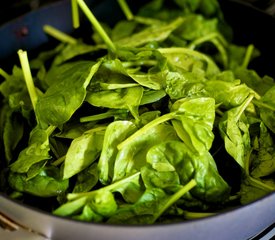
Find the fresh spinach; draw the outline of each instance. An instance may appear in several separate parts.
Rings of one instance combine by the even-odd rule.
[[[29,62],[25,52],[18,51],[21,66],[13,66],[11,75],[0,68],[1,83],[0,134],[1,156],[0,161],[1,191],[23,200],[32,198],[56,198],[53,214],[78,220],[114,224],[149,224],[185,220],[212,215],[231,207],[249,203],[275,191],[274,174],[275,169],[274,128],[274,79],[270,76],[261,77],[255,70],[248,67],[250,62],[260,53],[253,45],[239,46],[232,42],[230,36],[231,28],[225,23],[218,1],[187,0],[179,1],[153,0],[141,7],[134,15],[124,0],[118,1],[126,18],[111,26],[98,22],[83,0],[73,0],[73,26],[78,27],[80,22],[75,10],[81,9],[92,24],[94,32],[90,40],[76,39],[50,26],[44,26],[45,32],[62,42],[55,47],[42,52]],[[240,174],[235,174],[234,169]]]

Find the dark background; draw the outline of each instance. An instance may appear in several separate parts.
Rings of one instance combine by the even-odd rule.
[[[7,0],[1,2],[0,11],[0,25],[23,14],[36,9],[42,6],[53,2],[62,1],[62,0],[25,0],[17,1],[19,0]],[[232,0],[235,1],[246,2],[246,3],[255,7],[271,15],[275,16],[275,0]],[[137,0],[127,0],[130,1],[139,1]],[[223,1],[231,1],[229,0],[220,0]]]
[[[14,0],[4,0],[6,1],[1,1],[0,10],[0,25],[13,19],[20,16],[21,15],[34,10],[44,5],[49,4],[53,2],[62,1],[60,0],[46,0],[42,1],[38,0],[20,0],[22,1]]]

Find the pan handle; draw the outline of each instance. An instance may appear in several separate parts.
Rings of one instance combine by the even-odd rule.
[[[229,1],[239,3],[256,9],[274,17],[275,17],[275,0],[226,0]]]
[[[5,239],[14,240],[19,239],[38,240],[49,240],[49,238],[47,238],[39,233],[32,231],[32,230],[18,224],[0,212],[0,233],[1,239]]]

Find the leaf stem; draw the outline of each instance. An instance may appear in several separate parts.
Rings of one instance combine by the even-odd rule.
[[[254,45],[250,44],[247,49],[242,65],[242,68],[247,68],[249,63],[251,59],[252,54],[254,49]]]
[[[73,28],[79,28],[80,24],[79,15],[78,5],[77,0],[71,0],[72,17]]]
[[[189,220],[202,218],[215,215],[217,214],[213,212],[196,212],[184,211],[184,213],[183,214],[185,219]]]
[[[265,191],[271,191],[269,192],[275,191],[275,188],[264,183],[257,179],[252,177],[249,175],[247,176],[250,182],[255,186]]]
[[[176,116],[176,112],[173,112],[166,114],[159,117],[153,120],[141,128],[129,137],[124,141],[117,146],[118,150],[120,150],[129,143],[135,139],[135,138],[144,134],[147,134],[148,130],[152,128],[153,127],[157,126],[157,125],[170,120],[174,118]]]
[[[58,166],[59,165],[65,161],[66,155],[63,156],[59,158],[53,162],[52,161],[51,165],[56,166]]]
[[[268,104],[258,100],[255,100],[254,98],[253,102],[256,106],[265,108],[272,111],[275,111],[275,108]]]
[[[127,0],[118,0],[118,2],[121,8],[127,19],[127,20],[131,20],[135,17],[134,16],[131,11],[126,1]]]
[[[153,223],[154,222],[165,212],[165,211],[177,201],[185,194],[198,184],[196,182],[194,179],[191,179],[186,185],[182,186],[182,188],[170,197],[168,200],[158,213],[155,215]]]
[[[253,93],[252,92],[244,102],[241,107],[236,117],[236,122],[239,121],[240,118],[242,114],[253,99],[255,97]]]
[[[124,110],[118,109],[119,110],[114,110],[108,111],[104,113],[88,116],[80,118],[80,122],[86,122],[97,121],[113,117],[122,113],[126,113],[127,111],[128,110]]]
[[[46,33],[51,36],[62,42],[72,44],[76,44],[77,42],[77,40],[76,39],[53,27],[49,25],[44,25],[43,29],[45,33]]]
[[[116,52],[116,48],[114,44],[109,37],[103,28],[95,17],[93,13],[91,12],[89,8],[83,0],[77,0],[77,2],[79,6],[82,10],[88,19],[92,24],[103,40],[109,49],[110,50],[113,52]]]
[[[0,75],[4,77],[6,79],[7,79],[11,76],[1,68],[0,69]]]
[[[52,125],[50,126],[46,129],[46,132],[48,136],[49,136],[53,133],[56,128],[57,127]]]
[[[28,59],[27,52],[20,49],[18,52],[19,58],[21,65],[23,73],[27,88],[29,93],[33,108],[35,110],[38,97],[37,94],[35,86],[33,80],[29,63]]]
[[[126,184],[124,183],[129,183],[132,179],[136,179],[135,178],[140,176],[140,174],[142,173],[138,172],[134,174],[122,179],[111,184],[93,191],[80,193],[70,193],[67,195],[67,199],[70,201],[86,196],[88,197],[93,195],[98,191],[112,191],[116,190],[116,188],[120,186]]]

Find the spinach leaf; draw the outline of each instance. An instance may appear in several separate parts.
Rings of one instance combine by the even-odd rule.
[[[251,172],[251,176],[255,178],[266,177],[274,173],[275,171],[275,163],[274,161],[275,157],[275,153],[274,142],[272,137],[265,125],[262,122],[260,125],[260,134],[259,138],[254,141],[257,142],[256,146],[254,148],[256,151],[256,157],[252,159],[251,166],[250,164]]]
[[[164,191],[158,188],[148,188],[136,203],[128,207],[124,207],[118,210],[115,215],[111,216],[107,222],[111,224],[149,224],[153,223],[155,219],[155,215],[164,204],[167,200],[168,196],[166,195]]]
[[[200,52],[186,48],[174,47],[170,47],[172,48],[163,48],[159,49],[159,50],[163,56],[167,58],[169,63],[174,66],[184,70],[187,71],[191,71],[194,66],[201,66],[201,69],[205,72],[206,76],[210,77],[215,75],[219,73],[221,71],[220,70],[216,64],[211,58],[204,54]]]
[[[251,149],[251,145],[249,131],[249,126],[246,118],[243,113],[249,104],[255,96],[251,95],[239,106],[226,111],[219,123],[219,128],[221,135],[224,140],[225,147],[227,152],[232,156],[243,169],[247,169],[247,160],[249,157]]]
[[[65,122],[69,120],[76,110],[80,107],[84,100],[86,95],[86,89],[91,79],[100,66],[101,62],[95,64],[92,62],[78,62],[65,71],[60,73],[60,76],[58,77],[59,81],[52,85],[48,88],[45,94],[38,98],[36,109],[37,115],[41,125],[46,124],[57,126],[64,124]]]
[[[99,159],[98,163],[99,175],[100,181],[105,185],[111,182],[112,178],[113,178],[114,166],[115,160],[118,152],[117,147],[117,145],[125,139],[135,131],[136,131],[136,127],[132,122],[128,121],[116,121],[109,124],[105,132],[103,144],[102,148],[102,152]]]
[[[195,152],[201,152],[208,151],[211,147],[214,139],[214,135],[212,131],[213,126],[215,117],[215,102],[213,98],[195,98],[193,99],[182,99],[175,102],[172,106],[171,110],[177,113],[176,119],[172,120],[173,125],[179,137],[184,141],[187,146]]]
[[[69,185],[69,180],[62,180],[60,174],[59,169],[52,166],[50,167],[46,167],[37,175],[35,177],[28,180],[28,178],[25,174],[19,173],[10,172],[9,177],[9,183],[12,188],[16,190],[21,192],[25,192],[36,196],[43,197],[50,197],[57,196],[65,192]]]
[[[24,80],[22,71],[19,67],[15,66],[14,66],[12,70],[12,75],[7,75],[5,81],[2,82],[0,86],[0,91],[2,95],[6,98],[8,98],[10,94],[17,93],[15,92],[20,92],[25,89],[26,89],[26,86]]]
[[[67,216],[71,216],[74,214],[78,214],[83,208],[87,202],[88,198],[87,196],[84,196],[82,197],[70,202],[68,202],[62,205],[58,208],[53,211],[53,214],[60,216],[64,216],[63,217]]]
[[[196,183],[193,179],[184,186],[181,186],[177,192],[171,195],[166,194],[162,189],[156,188],[148,188],[136,202],[135,204],[129,206],[123,207],[117,211],[115,215],[111,216],[108,221],[108,223],[117,223],[121,224],[126,222],[132,224],[151,224],[157,221],[167,210],[169,208],[177,202],[178,200],[195,186],[196,186]]]
[[[240,67],[234,70],[235,77],[239,79],[249,87],[251,88],[260,95],[263,96],[270,88],[274,86],[274,81],[271,77],[267,76],[264,76],[262,79],[255,70],[248,69]]]
[[[191,191],[191,193],[198,198],[208,202],[218,202],[227,199],[231,188],[228,185],[219,174],[214,159],[208,151],[201,151],[200,154],[192,152],[185,144],[179,141],[166,141],[153,147],[148,151],[146,159],[150,167],[142,171],[142,178],[144,179],[145,185],[171,190],[176,188],[178,184],[184,185],[194,178],[197,184]],[[146,174],[151,171],[151,174]]]
[[[13,163],[10,166],[11,171],[21,173],[27,173],[33,164],[35,164],[41,161],[43,161],[51,158],[50,154],[49,153],[50,149],[49,140],[49,135],[51,134],[52,128],[47,129],[49,130],[44,130],[37,127],[31,131],[28,146],[23,150],[20,153],[17,160]]]
[[[249,95],[250,94],[254,92],[244,84],[241,84],[239,80],[228,82],[217,80],[210,80],[205,82],[204,91],[206,92],[201,95],[203,95],[215,98],[217,104],[221,104],[224,108],[228,109],[241,105]]]
[[[60,206],[56,209],[55,209],[53,213],[60,216],[71,216],[77,214],[83,210],[87,204],[91,209],[91,214],[95,213],[96,219],[101,220],[104,216],[108,216],[115,213],[117,208],[117,203],[114,197],[113,192],[120,192],[123,188],[125,192],[127,187],[133,188],[132,182],[134,185],[139,181],[140,173],[135,174],[130,176],[126,178],[111,184],[107,186],[93,191],[80,193],[71,193],[67,195],[68,201]]]
[[[100,215],[94,212],[88,204],[86,204],[83,208],[81,214],[74,216],[72,216],[73,219],[82,221],[91,222],[101,222],[103,221],[103,217]]]
[[[20,118],[17,113],[16,115],[8,106],[5,108],[8,110],[3,113],[6,116],[2,116],[5,118],[3,124],[3,141],[5,152],[5,156],[8,164],[10,163],[15,156],[14,152],[20,141],[22,140],[24,132],[24,122],[23,124],[21,120],[20,122]]]
[[[126,47],[135,47],[142,46],[150,42],[155,41],[162,41],[164,40],[176,29],[185,21],[181,18],[177,18],[170,23],[162,25],[151,26],[132,35],[114,42],[118,45],[120,45]]]
[[[160,124],[154,127],[153,127],[146,132],[146,134],[139,135],[132,140],[127,142],[127,143],[123,148],[118,151],[115,161],[114,166],[114,174],[113,181],[116,181],[134,173],[135,172],[139,171],[141,167],[145,164],[146,160],[146,155],[149,149],[153,146],[165,140],[174,140],[178,138],[174,129],[170,125],[164,124]]]
[[[75,57],[86,54],[94,52],[100,49],[98,46],[88,45],[80,41],[76,44],[69,44],[65,45],[61,52],[53,59],[52,65],[59,65],[72,59]]]
[[[272,86],[263,96],[260,100],[261,101],[256,101],[255,104],[261,107],[260,110],[260,116],[263,121],[268,128],[274,133],[275,133],[275,99],[274,95],[275,91],[275,86]]]
[[[165,89],[170,98],[175,100],[186,97],[191,96],[198,96],[202,95],[202,92],[204,88],[204,82],[206,81],[205,77],[200,74],[197,74],[193,72],[174,72],[170,71],[172,72],[167,73],[166,80],[166,89]]]
[[[143,88],[139,86],[137,87],[124,88],[115,90],[109,90],[97,92],[88,92],[85,100],[90,104],[97,107],[101,107],[117,109],[126,109],[130,111],[135,118],[138,118],[138,108],[140,104],[142,98],[143,92]]]
[[[105,190],[102,189],[95,192],[93,196],[89,199],[88,203],[92,210],[98,214],[104,217],[109,217],[116,213],[117,208],[117,204],[113,194],[109,191]]]
[[[260,180],[255,179],[250,177],[246,177],[243,181],[241,185],[240,196],[241,194],[241,200],[240,198],[241,204],[246,204],[250,203],[267,195],[275,191],[275,185],[273,180],[272,183],[273,184],[266,184]]]
[[[97,163],[95,163],[90,166],[86,168],[77,175],[77,180],[74,187],[72,192],[74,193],[83,192],[87,192],[91,190],[97,183],[98,182],[98,178]]]
[[[91,164],[98,158],[100,153],[102,149],[103,140],[105,128],[99,128],[97,129],[93,129],[84,133],[84,134],[79,137],[74,139],[71,144],[68,150],[65,158],[63,174],[63,179],[68,179],[83,170]]]

